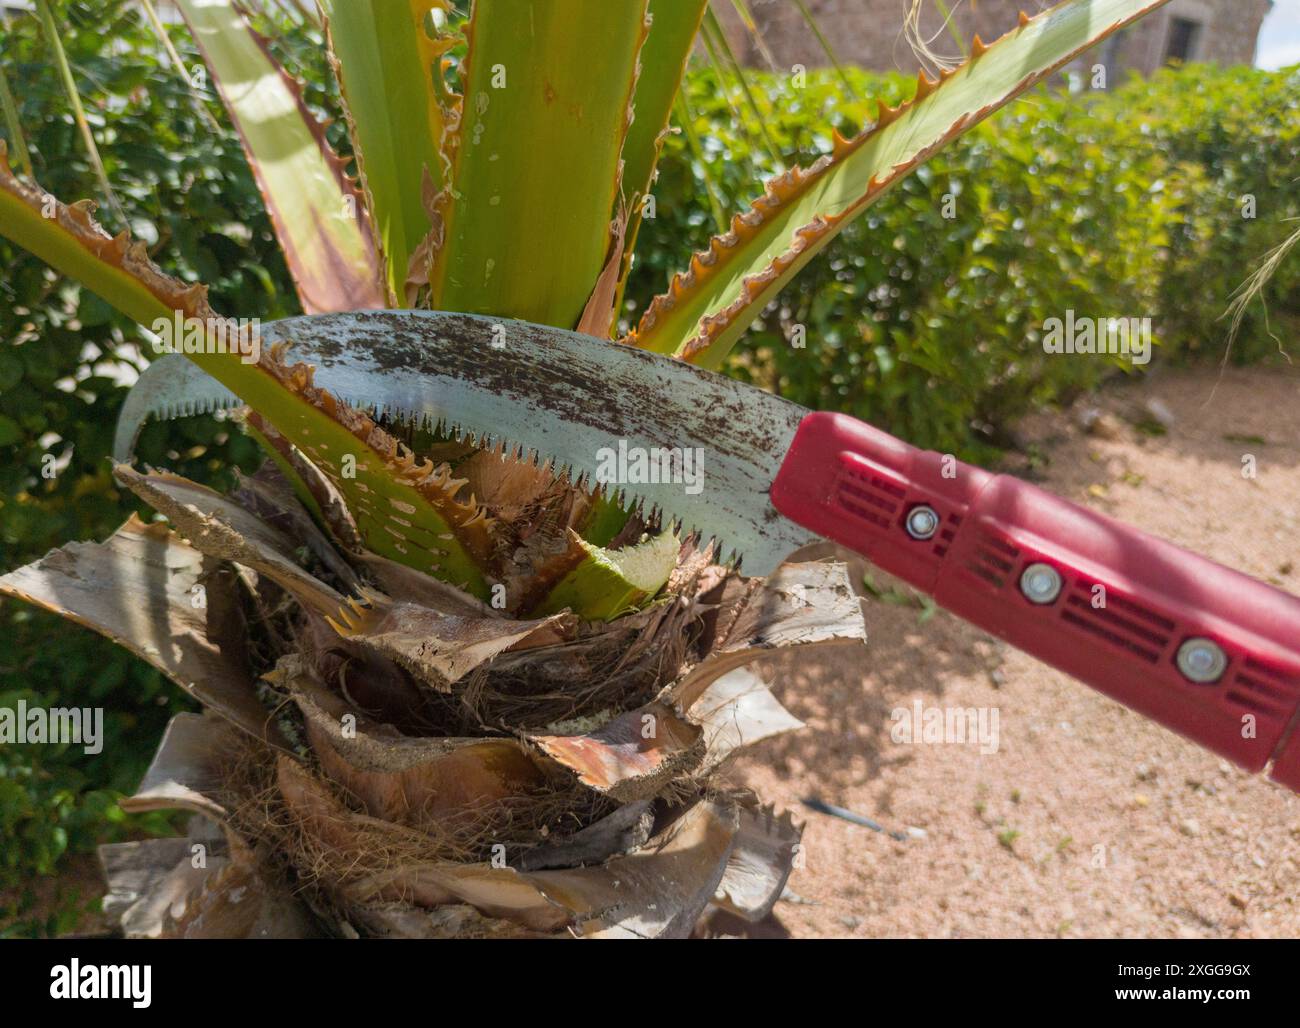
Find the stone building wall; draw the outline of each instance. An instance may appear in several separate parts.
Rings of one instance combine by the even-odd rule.
[[[1105,62],[1110,80],[1132,69],[1147,74],[1181,53],[1189,60],[1228,64],[1253,64],[1259,28],[1273,0],[1173,0],[1168,5],[1098,47],[1087,63]],[[920,65],[901,29],[908,0],[805,0],[840,61],[874,69],[915,73]],[[748,0],[749,7],[779,68],[800,64],[810,68],[827,64],[824,52],[792,0]],[[954,25],[964,41],[977,32],[989,43],[1017,24],[1019,10],[1033,14],[1052,5],[1048,0],[967,0],[959,4],[950,0]],[[765,60],[742,23],[731,0],[711,0],[737,57],[750,66],[763,67]],[[920,31],[936,52],[951,58],[958,55],[956,45],[932,2],[925,0]]]

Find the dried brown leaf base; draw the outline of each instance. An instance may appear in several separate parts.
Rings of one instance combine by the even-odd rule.
[[[609,623],[584,623],[568,612],[534,619],[491,609],[467,595],[360,550],[310,518],[275,474],[264,471],[229,498],[174,476],[118,468],[118,479],[166,515],[171,527],[130,521],[104,544],[72,544],[0,579],[0,590],[68,615],[132,648],[204,703],[208,713],[175,717],[129,810],[181,808],[195,813],[189,837],[103,847],[109,912],[129,937],[258,937],[310,935],[652,937],[689,935],[709,907],[755,921],[766,917],[785,884],[800,834],[790,818],[725,785],[720,773],[734,752],[799,725],[747,664],[774,647],[863,642],[862,615],[842,565],[787,564],[765,581],[743,579],[686,543],[676,572],[647,608]],[[515,498],[507,481],[493,522],[517,532],[504,510]]]

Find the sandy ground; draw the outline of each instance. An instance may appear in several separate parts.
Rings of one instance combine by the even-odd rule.
[[[799,936],[922,937],[1163,937],[1300,936],[1300,798],[1246,773],[941,611],[923,622],[915,608],[867,601],[868,650],[777,658],[766,665],[781,698],[809,727],[756,746],[735,768],[736,779],[794,811],[805,822],[804,859],[767,929]],[[1042,485],[1294,592],[1300,589],[1300,369],[1252,369],[1226,372],[1163,372],[1086,401],[1111,413],[1112,440],[1084,433],[1073,416],[1044,418],[1024,431],[1046,456]],[[1000,713],[998,752],[981,755],[977,744],[906,745],[892,741],[890,711],[920,700],[927,706],[990,707]],[[905,842],[800,806],[810,794],[909,834]],[[1164,437],[1143,435],[1128,420],[1152,396],[1163,401],[1176,420]],[[1258,478],[1242,477],[1242,456],[1256,456]],[[895,584],[876,572],[877,585]]]

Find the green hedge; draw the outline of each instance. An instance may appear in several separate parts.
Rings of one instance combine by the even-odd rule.
[[[1161,281],[1159,309],[1167,349],[1174,360],[1222,359],[1225,343],[1224,302],[1265,253],[1297,229],[1300,212],[1300,69],[1268,74],[1245,68],[1219,69],[1196,67],[1183,74],[1167,72],[1157,77],[1153,93],[1132,86],[1116,97],[1115,140],[1128,150],[1153,147],[1163,155],[1181,201],[1171,242],[1172,258]],[[1300,313],[1300,259],[1293,258],[1282,265],[1264,295],[1268,305],[1252,304],[1230,357],[1240,364],[1278,356],[1280,349],[1294,352]],[[1255,218],[1242,217],[1246,199],[1253,201]]]
[[[953,144],[884,197],[803,271],[740,344],[729,368],[808,406],[850,411],[916,443],[976,459],[992,459],[1010,423],[1031,408],[1068,400],[1128,363],[1096,357],[1046,355],[1039,328],[1071,308],[1078,315],[1152,317],[1159,359],[1219,358],[1227,330],[1219,320],[1230,295],[1266,251],[1294,230],[1300,199],[1294,180],[1300,159],[1300,74],[1193,66],[1130,82],[1114,90],[1079,93],[1036,91]],[[684,135],[669,139],[656,190],[656,220],[644,222],[632,295],[641,307],[681,264],[683,239],[702,249],[713,229],[701,162],[693,159]],[[754,76],[768,98],[767,132],[785,155],[810,155],[829,149],[828,123],[854,129],[869,116],[865,104],[843,102],[836,76],[814,72],[802,90],[783,77]],[[710,72],[690,80],[689,99],[706,151],[707,174],[729,211],[753,198],[753,177],[773,170],[754,131],[742,131]],[[1300,261],[1292,260],[1276,276],[1266,293],[1273,332],[1285,341],[1300,316]],[[1246,319],[1233,354],[1237,360],[1256,360],[1278,351],[1258,304]],[[896,101],[913,90],[910,81],[849,71],[857,93]],[[782,329],[797,323],[805,327],[805,347],[794,349]],[[1253,193],[1257,218],[1243,219],[1240,197]],[[953,218],[943,217],[946,195],[956,198]]]
[[[156,56],[158,41],[127,1],[62,4],[63,37],[111,180],[136,232],[158,263],[184,278],[209,282],[215,307],[269,319],[298,312],[289,279],[242,151],[229,129],[218,137],[197,109],[186,85]],[[72,924],[89,898],[69,891],[35,908],[34,877],[52,874],[64,857],[129,834],[169,830],[163,815],[127,818],[116,802],[135,790],[171,714],[191,706],[182,693],[151,668],[99,636],[22,604],[0,601],[0,705],[101,706],[105,711],[103,752],[90,758],[79,747],[3,746],[0,755],[0,935],[54,933]],[[134,327],[95,296],[53,276],[43,263],[0,239],[0,520],[0,571],[13,569],[72,539],[102,539],[138,506],[113,486],[108,459],[116,417],[126,390],[115,377],[127,364],[114,354],[122,343],[137,338]],[[61,199],[100,195],[36,18],[10,15],[10,28],[0,34],[0,60],[16,97],[39,182]],[[256,463],[257,446],[210,418],[147,428],[141,440],[140,458],[219,486],[230,484],[232,467]],[[62,462],[54,479],[41,477],[46,453]],[[182,56],[194,68],[199,57],[180,33]],[[106,227],[120,229],[110,210],[100,210]],[[323,60],[316,81],[325,82]]]
[[[731,369],[811,406],[854,411],[918,443],[975,458],[989,458],[1011,418],[1095,385],[1114,366],[1083,358],[1046,360],[1033,334],[1042,321],[1071,307],[1081,314],[1153,314],[1168,357],[1219,356],[1224,298],[1297,214],[1295,197],[1297,77],[1191,68],[1104,94],[1070,97],[1040,92],[1001,115],[900,185],[805,270],[737,351]],[[212,284],[215,308],[269,319],[296,312],[293,293],[234,134],[214,134],[126,1],[65,4],[66,40],[115,189],[158,263],[176,274]],[[4,748],[0,759],[0,934],[49,933],[69,926],[78,898],[34,916],[30,879],[55,872],[64,857],[125,834],[165,830],[162,817],[125,818],[115,801],[136,786],[168,717],[188,702],[158,674],[93,634],[11,602],[0,605],[0,704],[97,705],[106,708],[106,746],[97,758],[54,747]],[[134,330],[95,297],[51,276],[39,261],[0,243],[0,570],[11,569],[70,539],[102,539],[135,507],[112,486],[107,464],[112,428],[125,391],[114,379],[116,349]],[[40,181],[61,198],[97,195],[97,187],[33,18],[17,18],[0,41],[0,58],[18,97]],[[629,303],[639,311],[684,261],[685,245],[704,246],[713,227],[701,165],[691,159],[683,136],[669,138],[656,192],[657,218],[644,224]],[[865,104],[843,101],[836,77],[814,71],[802,91],[759,76],[773,110],[765,121],[777,147],[804,160],[829,148],[828,124],[854,128],[870,117]],[[705,142],[709,175],[729,211],[751,198],[765,165],[705,71],[692,75],[687,91]],[[257,457],[252,445],[208,418],[147,428],[141,458],[218,486]],[[318,38],[292,32],[282,45],[291,67],[309,81],[308,100],[327,114],[337,107]],[[1269,287],[1272,327],[1283,335],[1300,307],[1294,261]],[[1258,313],[1247,320],[1235,357],[1254,360],[1276,350]],[[859,93],[899,100],[911,85],[849,71]],[[783,340],[781,321],[806,325],[806,348],[794,350]],[[1233,218],[1243,192],[1257,195],[1257,220]],[[68,460],[54,481],[39,474],[47,452]],[[176,35],[188,65],[198,60],[184,32]],[[956,218],[941,216],[947,193],[956,195]]]

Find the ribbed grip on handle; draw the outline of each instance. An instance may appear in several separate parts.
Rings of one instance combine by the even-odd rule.
[[[928,594],[948,610],[1254,772],[1272,763],[1271,778],[1300,792],[1300,599],[1015,478],[989,473],[937,453],[921,451],[848,416],[815,412],[804,419],[770,492],[775,509],[805,527],[849,547]]]

